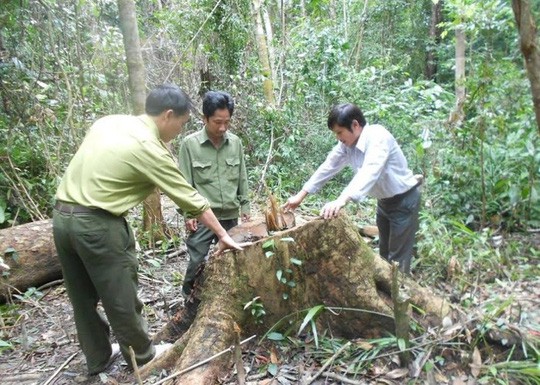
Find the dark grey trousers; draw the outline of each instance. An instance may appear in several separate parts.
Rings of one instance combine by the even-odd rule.
[[[86,358],[89,374],[100,373],[106,366],[111,354],[110,332],[108,324],[97,308],[100,299],[108,320],[117,339],[123,356],[130,365],[129,345],[133,348],[138,366],[151,360],[155,354],[155,350],[148,336],[146,324],[141,314],[143,305],[137,296],[138,280],[137,276],[138,262],[135,250],[135,240],[131,228],[123,217],[117,217],[103,211],[92,213],[66,213],[55,210],[53,214],[53,232],[55,244],[62,267],[64,283],[74,311],[74,317],[80,346]]]
[[[190,260],[185,274],[182,291],[186,294],[190,294],[195,282],[197,272],[205,259],[213,242],[217,242],[217,236],[209,229],[201,223],[199,221],[197,230],[189,235],[186,241],[186,244]],[[230,229],[238,224],[238,219],[232,219],[228,220],[219,220],[219,222],[226,231]]]
[[[379,252],[381,256],[391,262],[395,261],[399,263],[399,267],[402,272],[410,273],[411,261],[414,253],[415,237],[419,224],[418,220],[421,196],[417,186],[407,192],[391,198],[383,199],[378,199],[377,214],[377,224],[379,231]]]

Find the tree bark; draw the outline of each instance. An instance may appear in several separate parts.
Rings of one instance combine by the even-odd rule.
[[[355,61],[354,65],[356,69],[360,69],[360,60],[363,47],[363,38],[366,25],[366,18],[368,6],[368,0],[364,0],[364,4],[363,9],[360,15],[358,25],[359,25],[359,29],[356,40],[355,53]]]
[[[271,61],[270,61],[268,45],[272,43],[267,40],[264,30],[263,20],[261,14],[261,0],[252,0],[252,8],[255,21],[255,34],[258,54],[262,69],[263,81],[263,90],[266,102],[271,106],[275,106],[274,85],[274,80],[272,77],[272,72]]]
[[[440,29],[438,26],[441,21],[441,16],[442,0],[431,3],[431,16],[429,34],[429,44],[427,53],[426,62],[425,75],[427,79],[431,80],[435,80],[438,69],[438,61],[436,53],[437,47],[440,41]]]
[[[30,287],[35,287],[62,277],[61,267],[57,255],[52,236],[52,223],[50,219],[7,228],[0,231],[0,248],[4,262],[11,269],[0,275],[0,300],[4,300],[12,294],[25,291]]]
[[[455,32],[456,40],[456,46],[455,50],[456,58],[455,76],[456,90],[455,88],[456,95],[456,99],[458,103],[464,99],[466,91],[464,81],[465,83],[465,67],[466,59],[465,55],[466,47],[466,38],[465,31],[463,27],[458,27]]]
[[[153,369],[168,368],[177,372],[233,346],[237,338],[234,323],[239,324],[244,336],[261,335],[285,316],[299,312],[295,320],[300,323],[305,315],[300,312],[321,304],[340,310],[322,314],[318,321],[321,329],[332,328],[332,335],[350,338],[379,336],[386,331],[394,332],[392,301],[390,295],[392,282],[390,265],[372,252],[350,220],[344,215],[332,220],[317,219],[292,229],[276,233],[237,252],[229,252],[211,259],[205,268],[202,286],[197,285],[185,308],[165,327],[166,333],[160,333],[156,339],[176,340],[174,348],[145,367],[141,374],[146,377]],[[425,310],[427,315],[418,321],[427,325],[438,323],[449,311],[448,304],[408,278],[401,277],[411,294],[411,303]],[[213,384],[226,368],[232,358],[230,353],[176,378],[174,384]],[[243,306],[258,295],[266,312],[263,324],[257,324]]]
[[[465,55],[466,47],[466,37],[464,27],[457,27],[455,31],[456,44],[455,49],[455,58],[456,62],[455,69],[455,89],[456,101],[454,109],[451,113],[448,122],[453,126],[460,126],[464,119],[464,104],[466,95],[465,80],[465,69],[466,59]]]
[[[134,114],[139,115],[145,113],[146,87],[146,73],[140,43],[137,21],[135,3],[133,0],[118,0],[119,17],[120,25],[122,32],[128,72],[129,84]],[[150,234],[151,242],[164,238],[166,232],[161,207],[160,192],[156,189],[150,196],[146,198],[143,204],[143,229]]]
[[[512,6],[520,38],[520,47],[525,60],[525,65],[531,86],[531,90],[537,125],[540,133],[540,53],[538,45],[537,32],[537,27],[535,23],[535,19],[532,13],[530,0],[512,0]]]
[[[122,32],[128,72],[129,84],[134,114],[138,115],[145,113],[146,85],[146,75],[144,63],[141,50],[136,15],[135,4],[133,0],[118,0],[119,18],[120,25]]]

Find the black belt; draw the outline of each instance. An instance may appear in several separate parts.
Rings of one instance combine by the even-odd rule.
[[[401,199],[411,192],[415,190],[416,188],[422,184],[422,183],[420,180],[418,183],[408,190],[404,192],[393,196],[388,198],[382,198],[378,200],[382,202],[383,203],[391,203],[399,201]]]
[[[102,209],[96,208],[91,208],[75,204],[58,201],[55,204],[54,208],[58,211],[63,213],[72,214],[91,213],[89,214],[106,213],[112,215],[107,211]]]

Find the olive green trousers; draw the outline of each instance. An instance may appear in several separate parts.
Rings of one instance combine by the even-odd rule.
[[[86,358],[89,374],[97,374],[105,369],[111,354],[110,331],[109,326],[97,306],[100,299],[108,321],[119,344],[121,352],[127,363],[131,363],[128,347],[133,347],[137,364],[141,365],[151,360],[155,354],[155,350],[148,336],[146,324],[141,314],[143,303],[137,298],[138,278],[138,262],[135,250],[135,241],[133,233],[125,218],[116,216],[100,210],[90,213],[66,213],[53,210],[53,229],[54,241],[61,264],[66,290],[73,307],[75,323],[81,348]]]

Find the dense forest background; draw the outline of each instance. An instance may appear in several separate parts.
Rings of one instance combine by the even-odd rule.
[[[334,103],[353,102],[361,107],[370,123],[384,124],[399,141],[413,171],[425,177],[416,269],[429,282],[451,278],[459,302],[465,306],[479,305],[466,293],[478,279],[492,282],[498,279],[524,280],[537,278],[539,250],[529,239],[540,227],[540,145],[531,94],[511,4],[503,0],[340,0],[152,0],[137,2],[138,23],[148,88],[163,83],[175,83],[184,89],[199,106],[201,95],[210,88],[231,92],[237,103],[232,129],[244,140],[252,197],[262,208],[269,190],[282,200],[299,190],[336,142],[325,123],[328,110]],[[50,217],[57,183],[90,124],[104,114],[132,112],[124,47],[116,0],[2,0],[0,10],[0,228]],[[352,175],[346,171],[305,202],[303,211],[317,213],[323,201],[336,196]],[[346,208],[360,225],[374,222],[374,201],[370,200]],[[536,25],[540,25],[540,0],[531,2]],[[201,120],[194,116],[185,133],[201,128]]]

